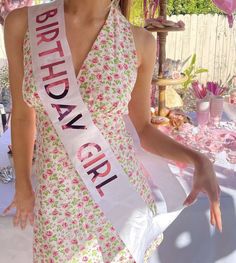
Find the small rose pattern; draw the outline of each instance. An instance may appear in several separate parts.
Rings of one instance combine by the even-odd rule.
[[[40,100],[35,84],[32,68],[32,60],[29,39],[29,33],[27,30],[24,41],[24,80],[22,89],[24,101],[36,111],[37,138],[36,143],[36,188],[35,215],[33,249],[33,263],[79,262],[98,263],[131,263],[135,262],[130,253],[111,224],[106,218],[100,208],[93,200],[79,175],[75,170]],[[123,119],[123,115],[128,113],[128,105],[137,74],[137,57],[131,29],[129,23],[116,8],[111,8],[108,18],[91,49],[77,77],[78,84],[82,97],[88,108],[95,124],[100,130],[105,138],[109,142],[116,157],[129,177],[130,181],[150,208],[155,206],[154,200],[140,164],[136,159],[132,139],[126,130]]]

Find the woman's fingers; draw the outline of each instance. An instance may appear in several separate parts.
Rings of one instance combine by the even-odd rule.
[[[30,213],[28,217],[29,219],[30,224],[33,226],[34,222],[34,213]]]
[[[210,209],[210,221],[213,226],[215,226],[216,222],[215,221],[215,217],[213,213],[212,209]]]
[[[221,192],[220,186],[218,184],[218,198],[220,198]]]
[[[26,213],[22,213],[21,216],[20,221],[20,225],[22,230],[25,229],[27,222],[28,214]]]
[[[10,205],[6,208],[5,209],[3,212],[3,215],[7,214],[10,210],[16,207],[15,202],[14,200]]]
[[[213,202],[211,205],[211,209],[213,217],[214,217],[215,223],[219,231],[222,232],[222,220],[221,216],[220,203],[218,202]]]
[[[15,227],[19,225],[20,219],[20,211],[18,210],[17,209],[16,214],[13,219],[13,223]]]
[[[184,202],[183,205],[191,205],[196,199],[199,192],[197,190],[193,189],[192,190]]]
[[[208,192],[209,199],[211,204],[210,203],[211,217],[211,222],[217,227],[220,232],[222,232],[222,221],[221,217],[220,202],[220,188],[218,184],[211,192]]]
[[[26,227],[28,220],[33,227],[34,219],[34,214],[32,213],[21,212],[17,212],[14,218],[13,217],[13,222],[14,226],[16,226],[20,225],[20,226],[22,230],[26,228],[24,227]]]

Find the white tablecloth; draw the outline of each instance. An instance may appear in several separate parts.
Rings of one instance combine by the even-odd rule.
[[[223,222],[223,233],[221,234],[209,224],[209,206],[207,197],[203,195],[199,196],[198,201],[190,207],[184,210],[174,223],[165,231],[165,237],[163,242],[149,263],[232,263],[236,262],[236,176],[233,176],[229,166],[222,155],[220,159],[215,165],[215,167],[222,192],[221,197],[221,203]],[[32,226],[27,226],[26,230],[22,231],[18,228],[12,226],[12,216],[0,217],[0,263],[32,263]],[[0,183],[0,215],[5,207],[11,202],[14,194],[14,183],[5,184]],[[9,131],[0,138],[0,167],[6,166],[9,162],[7,154],[7,146],[10,142],[10,136]],[[191,169],[184,176],[186,188],[190,188],[191,184]]]
[[[209,203],[207,197],[203,195],[199,196],[197,202],[183,211],[170,227],[164,232],[164,240],[153,257],[151,263],[217,263],[236,263],[236,176],[233,175],[226,163],[217,162],[215,166],[219,183],[221,187],[221,205],[223,225],[223,234],[219,233],[216,229],[209,224]],[[185,175],[188,185],[191,185],[191,176]]]

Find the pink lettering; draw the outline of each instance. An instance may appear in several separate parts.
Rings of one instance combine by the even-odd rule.
[[[96,188],[100,196],[103,197],[104,195],[104,193],[101,188],[104,187],[104,186],[118,178],[117,175],[116,175],[112,176],[112,177],[108,179],[96,186]]]
[[[63,49],[62,48],[61,43],[60,41],[56,41],[57,45],[57,47],[40,53],[39,54],[40,57],[52,54],[58,52],[59,52],[60,57],[63,57],[64,55]]]
[[[36,18],[36,22],[39,23],[43,23],[49,19],[47,18],[54,17],[57,13],[57,9],[52,9],[54,10],[50,10],[44,13],[37,16]]]
[[[102,154],[100,155],[94,159],[90,161],[83,166],[85,169],[92,165],[100,160],[105,157],[105,154]]]
[[[67,124],[63,125],[62,124],[62,128],[63,130],[68,129],[87,129],[85,125],[75,125],[73,124],[84,116],[81,114],[79,114],[69,122]]]
[[[100,146],[96,144],[92,143],[87,143],[80,147],[77,154],[77,158],[82,162],[94,156],[97,152],[101,152],[102,150]],[[97,177],[106,177],[111,171],[111,166],[110,161],[106,160],[104,161],[88,171],[87,174],[89,175],[93,174],[93,178],[90,181],[95,182]],[[102,188],[103,187],[118,178],[118,176],[114,175],[96,186],[96,189],[101,197],[105,196],[104,195]],[[83,166],[85,169],[91,166],[106,157],[104,153],[101,153],[85,164]]]
[[[43,77],[43,81],[46,81],[51,79],[54,78],[64,75],[68,74],[67,73],[67,71],[63,71],[58,73],[54,73],[53,71],[54,67],[58,65],[66,63],[65,62],[65,60],[61,60],[63,61],[60,61],[46,65],[42,66],[41,65],[41,69],[48,69],[49,71],[49,75],[45,77]]]
[[[64,98],[67,94],[69,90],[69,83],[68,79],[63,79],[58,81],[57,81],[53,83],[51,83],[45,86],[45,89],[47,93],[51,98],[56,99],[60,99]],[[55,94],[51,92],[51,89],[56,87],[58,88],[60,84],[64,85],[64,88],[62,93],[60,94]]]
[[[43,26],[41,26],[37,28],[36,27],[36,31],[39,31],[50,28],[51,27],[58,26],[59,25],[58,22],[54,22]]]
[[[85,152],[84,150],[91,147],[93,148],[90,150],[96,149],[96,152],[100,152],[101,151],[101,147],[97,144],[93,143],[87,143],[80,147],[77,154],[77,158],[82,162],[91,157],[94,155],[93,152],[83,153]]]
[[[56,108],[57,111],[60,116],[59,116],[58,120],[61,121],[77,107],[78,106],[72,105],[66,105],[56,104],[52,104],[53,109],[54,108]],[[62,112],[62,109],[66,109],[66,111]]]
[[[59,34],[59,28],[56,28],[51,30],[38,34],[37,33],[37,38],[41,38],[38,42],[37,44],[39,45],[40,44],[43,42],[50,42],[57,38]]]
[[[95,182],[96,178],[99,177],[103,177],[107,176],[110,172],[111,170],[111,166],[108,160],[107,160],[93,168],[87,172],[89,175],[92,174],[94,175],[92,179],[92,182]],[[107,169],[103,172],[101,172],[97,171],[104,167]]]

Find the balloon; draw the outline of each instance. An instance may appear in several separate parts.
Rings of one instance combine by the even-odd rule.
[[[231,29],[233,27],[233,23],[234,19],[233,14],[236,10],[236,0],[212,0],[213,3],[220,9],[225,13],[227,14],[228,18],[229,25]]]

